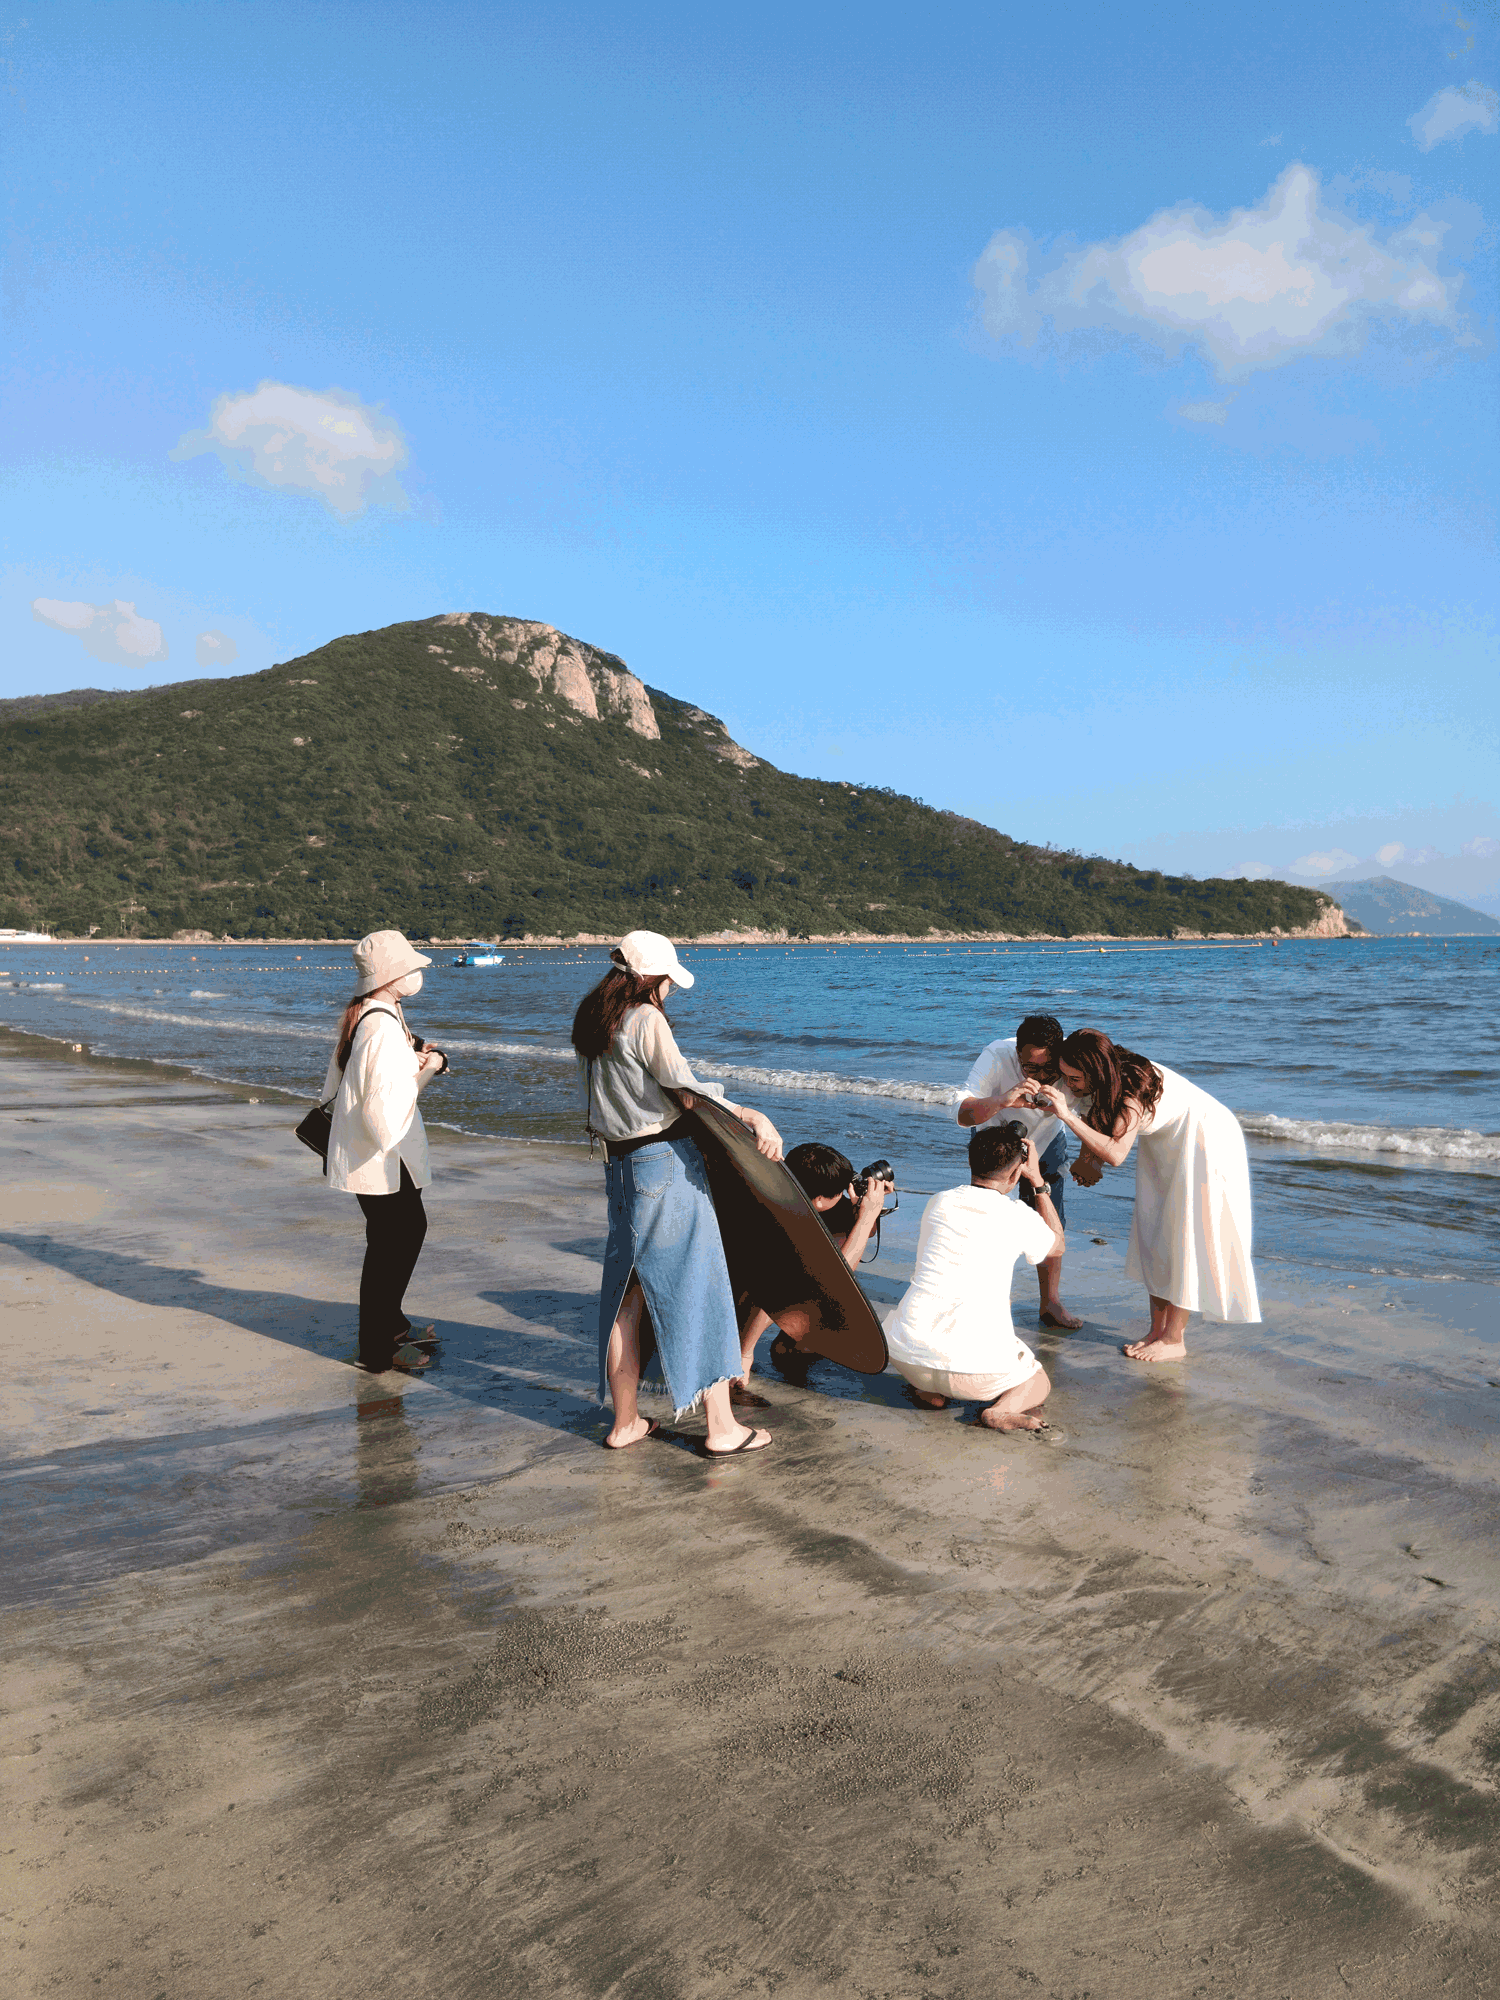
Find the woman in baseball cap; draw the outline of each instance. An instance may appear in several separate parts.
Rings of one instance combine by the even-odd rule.
[[[717,1457],[760,1450],[771,1442],[769,1433],[739,1424],[730,1405],[730,1385],[742,1368],[736,1310],[702,1156],[669,1089],[690,1109],[694,1092],[724,1100],[721,1086],[699,1082],[678,1049],[663,1008],[668,989],[695,983],[669,939],[651,931],[633,931],[611,952],[612,968],[578,1006],[572,1031],[588,1131],[605,1142],[609,1227],[599,1312],[600,1400],[611,1399],[614,1415],[605,1446],[620,1450],[647,1438],[659,1427],[638,1414],[643,1309],[648,1309],[659,1367],[678,1416],[702,1403],[708,1434],[697,1448],[704,1456]],[[725,1108],[749,1125],[761,1153],[779,1160],[781,1138],[764,1114],[726,1102]]]
[[[343,1016],[321,1096],[334,1099],[327,1162],[328,1186],[355,1194],[366,1221],[366,1250],[360,1285],[359,1350],[361,1365],[371,1371],[417,1373],[428,1367],[436,1337],[432,1327],[413,1328],[402,1309],[403,1298],[425,1239],[427,1225],[421,1192],[432,1180],[428,1149],[418,1096],[447,1065],[441,1051],[427,1047],[406,1026],[400,1002],[417,994],[430,959],[416,952],[401,932],[389,930],[367,935],[352,951],[358,979]]]

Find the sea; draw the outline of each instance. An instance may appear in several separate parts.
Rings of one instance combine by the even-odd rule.
[[[1381,939],[1367,941],[698,945],[681,950],[697,983],[668,1002],[679,1045],[698,1073],[772,1116],[787,1145],[814,1138],[839,1146],[858,1167],[883,1156],[895,1165],[901,1207],[887,1227],[894,1252],[909,1251],[926,1196],[967,1178],[956,1107],[978,1051],[1034,1011],[1056,1014],[1065,1030],[1089,1026],[1185,1075],[1235,1110],[1247,1137],[1255,1199],[1255,1257],[1265,1279],[1276,1265],[1438,1282],[1500,1283],[1500,943],[1484,939]],[[103,1058],[139,1059],[312,1103],[353,978],[348,948],[315,944],[117,945],[90,943],[0,944],[0,1022]],[[604,947],[508,947],[499,966],[464,967],[440,947],[407,1016],[416,1031],[447,1051],[452,1069],[423,1098],[429,1125],[517,1139],[587,1145],[568,1037],[573,1008],[608,966]],[[1128,1167],[1087,1192],[1069,1188],[1068,1226],[1121,1242],[1128,1232],[1133,1173]]]

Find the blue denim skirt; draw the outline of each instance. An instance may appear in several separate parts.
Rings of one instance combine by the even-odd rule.
[[[606,1163],[608,1234],[599,1312],[600,1402],[608,1399],[606,1363],[610,1334],[633,1269],[639,1279],[654,1328],[656,1353],[647,1375],[660,1372],[677,1415],[694,1408],[706,1388],[741,1373],[739,1330],[717,1217],[711,1200],[701,1151],[690,1138],[678,1137],[645,1146]]]

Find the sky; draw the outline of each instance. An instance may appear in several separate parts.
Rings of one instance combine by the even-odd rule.
[[[0,16],[4,263],[0,275],[0,696],[253,672],[351,632],[460,609],[539,619],[623,657],[644,680],[722,716],[737,739],[784,769],[907,792],[1027,839],[1197,875],[1248,873],[1323,882],[1384,871],[1500,913],[1495,220],[1500,213],[1500,4],[981,7],[572,5],[70,4]]]

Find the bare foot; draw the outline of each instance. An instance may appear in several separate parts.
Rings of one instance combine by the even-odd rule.
[[[634,1421],[625,1426],[612,1429],[604,1440],[607,1449],[622,1450],[644,1439],[659,1427],[656,1422],[638,1415]]]
[[[1128,1344],[1122,1350],[1126,1357],[1134,1361],[1153,1363],[1185,1359],[1187,1355],[1185,1344],[1181,1339],[1175,1341],[1147,1336],[1146,1339]]]
[[[739,1439],[732,1441],[733,1433],[727,1433],[710,1438],[705,1437],[696,1447],[702,1456],[711,1458],[728,1457],[764,1449],[772,1443],[772,1436],[768,1431],[740,1426]]]
[[[946,1407],[947,1398],[940,1394],[922,1391],[908,1385],[908,1392],[913,1402],[930,1409],[939,1410]]]
[[[1049,1428],[1045,1419],[1033,1412],[1005,1412],[992,1405],[979,1411],[976,1421],[980,1426],[1004,1432],[1017,1430],[1040,1431]]]
[[[1039,1319],[1041,1324],[1047,1327],[1064,1330],[1079,1330],[1084,1322],[1068,1310],[1059,1298],[1042,1304],[1039,1310]]]

